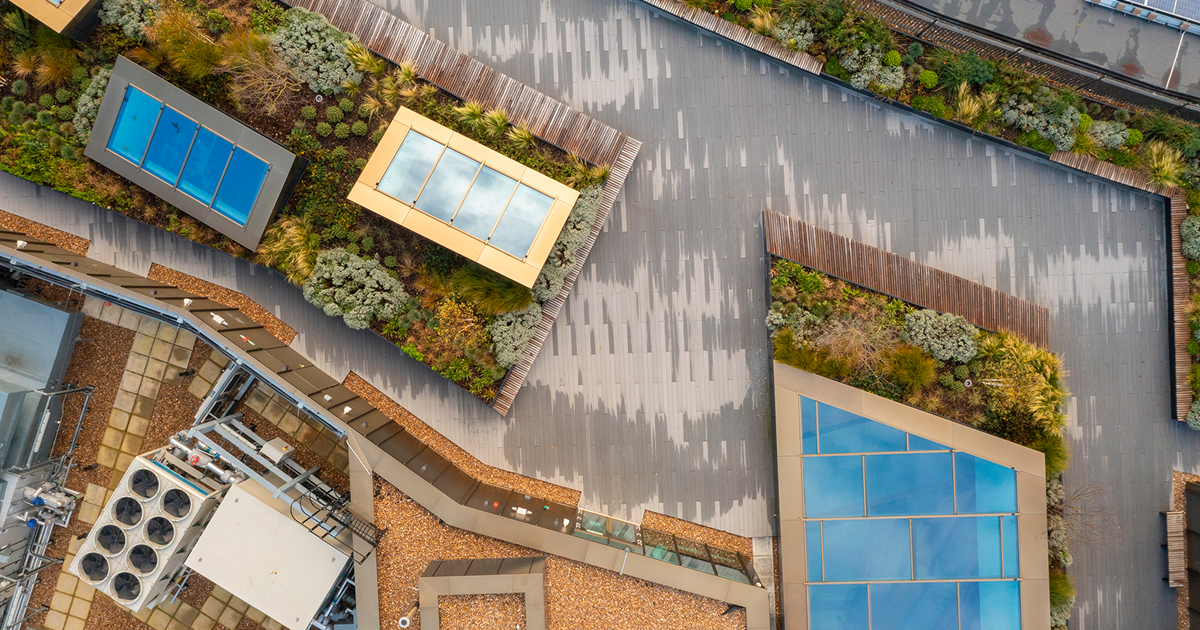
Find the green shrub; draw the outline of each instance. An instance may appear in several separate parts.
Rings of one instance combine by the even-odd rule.
[[[303,295],[306,300],[323,309],[326,315],[343,317],[347,326],[353,329],[365,329],[378,320],[388,321],[398,317],[409,298],[402,284],[377,262],[352,255],[346,249],[332,249],[321,252],[318,256],[312,273],[303,285]]]
[[[969,377],[970,373],[970,368],[966,365],[958,365],[954,370],[954,377],[960,380],[965,380]]]
[[[932,90],[938,85],[939,77],[937,73],[931,70],[923,70],[920,75],[919,80],[922,87],[928,90]]]
[[[359,171],[365,168],[368,162],[367,158],[357,158],[354,163],[354,168]]]
[[[1187,265],[1187,271],[1189,275],[1194,276],[1200,273],[1200,262],[1188,260]]]
[[[898,384],[905,388],[906,392],[910,394],[921,390],[933,383],[936,377],[934,360],[918,348],[906,345],[897,348],[888,359],[887,367],[889,376]]]
[[[76,148],[68,145],[63,145],[60,150],[60,155],[63,159],[68,160],[75,160],[79,158]]]
[[[16,96],[24,96],[28,90],[28,83],[22,79],[18,79],[13,81],[10,87],[12,94]]]
[[[311,120],[315,119],[317,115],[317,111],[316,107],[311,105],[301,107],[300,113],[303,119],[307,120]]]
[[[91,79],[88,67],[81,65],[75,67],[72,71],[71,83],[78,88],[81,89],[87,86]]]
[[[0,101],[0,110],[7,112],[11,111],[14,103],[16,102],[14,97],[10,96],[4,96]]]
[[[972,360],[978,353],[977,337],[978,329],[959,316],[947,313],[940,314],[930,308],[909,313],[906,317],[902,336],[905,341],[920,348],[938,360],[966,363]]]
[[[1188,342],[1186,346],[1186,350],[1189,355],[1195,356],[1200,354],[1200,343],[1197,343],[1195,339],[1193,339]]]
[[[43,94],[39,97],[38,102],[41,107],[45,109],[49,109],[55,105],[55,100],[52,94]]]
[[[883,62],[886,67],[897,67],[901,65],[902,61],[901,55],[898,51],[890,50],[885,54]]]
[[[330,153],[331,157],[336,160],[343,160],[347,157],[348,153],[347,149],[343,146],[336,146]],[[352,241],[353,239],[353,232],[352,234]]]
[[[952,373],[947,372],[940,375],[937,380],[939,384],[944,388],[949,389],[953,387],[956,382]]]
[[[474,263],[469,263],[456,269],[451,276],[451,285],[458,294],[473,304],[480,313],[486,316],[493,316],[526,308],[532,301],[530,290],[521,284]]]
[[[364,252],[369,252],[373,249],[374,245],[374,241],[373,237],[369,236],[364,236],[361,241],[361,247]]]
[[[211,35],[218,36],[230,30],[230,21],[224,14],[216,10],[209,10],[206,15],[206,27]]]
[[[1057,478],[1067,468],[1069,461],[1069,453],[1063,437],[1047,434],[1041,436],[1030,445],[1030,447],[1044,454],[1047,479]]]
[[[1093,118],[1089,115],[1085,113],[1080,115],[1080,121],[1078,127],[1079,130],[1085,132],[1092,128],[1094,122]]]
[[[161,9],[160,3],[156,0],[104,0],[99,11],[99,17],[102,24],[109,25],[117,25],[127,38],[141,42],[146,42],[145,28],[152,25]]]
[[[55,116],[49,111],[44,110],[37,113],[36,119],[38,124],[44,126],[48,126],[53,124],[55,120]]]
[[[492,349],[497,363],[505,369],[510,369],[519,361],[541,318],[541,306],[535,302],[531,302],[521,310],[500,314],[487,326],[493,341]]]
[[[1186,419],[1187,424],[1191,429],[1200,431],[1200,400],[1193,401],[1193,403],[1187,414]]]
[[[88,139],[111,75],[111,67],[106,67],[100,69],[83,90],[75,103],[75,115],[73,119],[73,124],[76,136],[81,143],[86,144]]]
[[[360,253],[360,248],[358,243],[352,242],[347,244],[345,248],[346,252],[354,256],[358,256]]]
[[[919,42],[911,42],[908,47],[906,53],[902,58],[902,62],[906,65],[914,65],[924,54],[924,48]]]
[[[406,354],[417,361],[422,362],[424,361],[424,355],[412,344],[407,344],[401,347],[401,350]]]
[[[1190,366],[1189,380],[1191,389],[1195,392],[1200,392],[1200,364],[1195,364],[1195,363]]]
[[[336,125],[333,132],[334,136],[339,139],[344,139],[350,136],[350,126],[343,122]]]
[[[342,111],[344,113],[350,113],[354,108],[354,104],[352,100],[348,98],[343,98],[338,101],[338,106]]]
[[[469,363],[463,358],[457,358],[444,368],[437,371],[444,377],[456,383],[468,380],[471,376]]]
[[[735,0],[735,7],[740,11],[744,12],[749,11],[753,6],[753,0]]]
[[[967,52],[960,55],[949,55],[948,59],[943,55],[934,54],[936,58],[933,63],[933,69],[938,72],[944,85],[953,86],[966,82],[976,87],[980,87],[992,80],[996,70],[996,64],[981,58],[973,52]]]
[[[1127,147],[1136,147],[1143,141],[1143,133],[1136,129],[1128,129],[1128,137],[1125,143]]]
[[[360,121],[355,121],[351,127],[351,132],[356,136],[363,136],[367,134],[368,128],[367,124],[363,121],[359,120]]]
[[[9,113],[7,119],[8,123],[12,125],[19,125],[23,123],[25,119],[24,113],[15,109]]]
[[[337,123],[342,121],[344,117],[344,113],[340,108],[333,106],[328,106],[325,111],[325,118],[330,123]]]
[[[1043,138],[1035,131],[1030,130],[1023,133],[1018,137],[1017,143],[1022,146],[1025,146],[1040,152],[1049,154],[1055,152],[1055,145],[1050,141]]]
[[[69,102],[73,99],[74,95],[71,91],[65,88],[59,88],[55,94],[55,100],[60,104],[65,104]]]
[[[371,133],[370,140],[374,143],[379,143],[385,134],[385,130],[379,129]]]
[[[1069,607],[1073,604],[1075,597],[1075,591],[1074,586],[1069,577],[1064,572],[1056,571],[1050,573],[1049,579],[1050,601],[1051,608],[1060,608]]]
[[[945,118],[947,111],[943,100],[940,95],[915,95],[912,100],[912,106],[917,109],[928,113],[938,118]]]
[[[317,134],[322,137],[326,137],[330,135],[333,131],[332,127],[329,123],[323,122],[319,122],[316,126],[315,130]]]
[[[277,30],[284,14],[284,9],[282,8],[272,0],[256,0],[252,13],[250,23],[250,28],[255,33],[264,35],[268,35]]]
[[[324,94],[340,93],[344,83],[360,83],[363,75],[356,71],[345,50],[349,36],[331,25],[324,16],[297,7],[287,10],[284,14],[279,27],[271,36],[271,44],[281,61],[293,70],[299,79],[307,83],[313,91]]]
[[[72,120],[74,118],[75,112],[74,108],[69,105],[62,105],[57,110],[57,116],[59,120],[64,122]]]

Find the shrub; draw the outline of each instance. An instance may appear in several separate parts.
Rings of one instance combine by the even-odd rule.
[[[1172,186],[1177,186],[1182,182],[1186,167],[1183,156],[1179,150],[1161,140],[1154,140],[1143,145],[1141,150],[1143,170],[1151,183]]]
[[[336,125],[333,132],[334,136],[339,139],[344,139],[349,137],[351,130],[350,126],[343,122]]]
[[[919,80],[921,85],[924,89],[931,90],[937,87],[939,81],[939,77],[937,73],[931,70],[925,70],[920,73]]]
[[[941,77],[944,84],[955,87],[965,81],[975,87],[981,87],[992,80],[996,71],[996,65],[992,62],[983,59],[971,51],[958,55],[942,55],[934,54],[933,69],[937,71]]]
[[[1055,152],[1055,145],[1051,142],[1043,138],[1035,131],[1028,131],[1021,134],[1018,138],[1018,144],[1047,154]]]
[[[401,347],[401,349],[407,355],[419,362],[423,362],[425,357],[413,344],[407,344]]]
[[[488,327],[493,342],[492,349],[498,364],[506,369],[510,369],[519,361],[541,318],[541,307],[537,302],[530,302],[523,310],[498,315]]]
[[[477,310],[484,315],[491,316],[524,309],[533,301],[529,288],[476,264],[470,263],[456,269],[451,276],[451,285],[456,293],[472,303]]]
[[[1187,426],[1193,430],[1200,431],[1200,400],[1194,401],[1186,417]]]
[[[331,25],[324,16],[296,7],[285,12],[279,27],[271,36],[271,43],[282,62],[291,68],[300,80],[306,82],[313,91],[325,94],[339,93],[344,83],[358,84],[362,79],[362,75],[354,69],[345,49],[349,36]]]
[[[933,383],[936,377],[934,360],[918,348],[911,346],[900,346],[889,357],[887,366],[889,376],[898,384],[904,387],[907,393],[911,394],[921,390]]]
[[[735,7],[740,11],[746,12],[750,10],[753,6],[753,0],[735,0]]]
[[[74,108],[69,105],[63,105],[58,108],[56,113],[59,120],[64,122],[72,120],[74,118],[75,112]]]
[[[1188,342],[1186,346],[1186,350],[1188,354],[1194,356],[1200,354],[1200,343],[1197,343],[1195,339],[1193,339]]]
[[[28,83],[22,79],[18,79],[13,81],[10,87],[12,94],[16,96],[24,96],[28,90]]]
[[[978,354],[977,342],[978,330],[962,317],[947,313],[940,314],[932,310],[926,309],[907,314],[905,321],[903,336],[907,342],[920,348],[938,360],[967,363]]]
[[[209,10],[205,16],[207,29],[210,34],[218,36],[230,30],[230,21],[224,14],[216,10]]]
[[[454,107],[455,116],[462,127],[468,131],[474,133],[479,131],[483,122],[485,115],[485,111],[482,105],[474,101],[468,101],[462,105]]]
[[[947,111],[943,100],[940,95],[918,95],[913,97],[912,102],[912,106],[917,109],[928,113],[938,118],[945,118]]]
[[[1127,147],[1136,147],[1143,141],[1143,133],[1136,129],[1128,129],[1128,137],[1125,143]]]
[[[1200,239],[1200,216],[1189,215],[1183,220],[1179,229],[1181,238],[1184,242]]]
[[[66,160],[75,160],[79,158],[76,148],[68,145],[63,145],[60,150],[60,157]]]
[[[333,130],[332,126],[328,123],[324,122],[321,122],[316,125],[315,130],[318,135],[322,137],[326,137],[330,135]]]
[[[372,106],[366,103],[364,103],[358,107],[358,113],[359,117],[368,119],[373,117],[374,114],[377,113],[372,107]]]
[[[1195,364],[1195,363],[1190,366],[1189,380],[1190,388],[1195,392],[1200,391],[1200,364]]]
[[[370,140],[374,143],[379,143],[382,139],[386,131],[382,129],[379,129],[371,133]]]
[[[368,162],[367,158],[357,158],[354,163],[355,170],[360,171],[364,169]]]
[[[47,109],[52,107],[56,104],[53,95],[46,93],[48,94],[43,94],[39,97],[38,102],[41,107]]]
[[[0,110],[7,112],[11,111],[15,102],[15,98],[12,96],[4,96],[0,101]]]
[[[377,320],[391,320],[399,316],[409,297],[401,283],[376,261],[353,256],[344,249],[323,250],[316,258],[312,273],[303,285],[303,295],[306,300],[323,309],[326,315],[343,317],[347,326],[353,329],[365,329]]]
[[[868,44],[863,47],[850,49],[839,57],[841,65],[850,75],[849,82],[853,87],[862,89],[874,84],[884,91],[894,91],[903,87],[903,71],[898,67],[891,67],[883,65],[883,55],[878,44]]]
[[[321,239],[319,230],[315,229],[309,218],[302,216],[290,216],[275,223],[266,233],[257,253],[257,262],[270,266],[284,274],[288,280],[297,285],[303,284],[312,273],[320,248]]]
[[[1056,571],[1051,573],[1049,577],[1050,602],[1051,608],[1060,608],[1069,607],[1073,604],[1075,597],[1075,590],[1071,581],[1065,572]]]
[[[363,136],[367,134],[368,128],[367,124],[363,121],[360,120],[353,123],[351,127],[351,132],[356,136]]]
[[[773,37],[791,50],[796,51],[807,50],[812,44],[814,40],[814,34],[807,20],[798,20],[786,19],[779,22],[773,30]]]
[[[1069,454],[1064,440],[1061,436],[1049,435],[1042,435],[1029,446],[1044,454],[1047,480],[1056,478],[1067,469],[1069,461]]]
[[[890,50],[885,54],[883,64],[888,67],[896,67],[901,65],[902,61],[901,54],[895,50]]]
[[[1194,276],[1200,273],[1200,262],[1189,260],[1186,264],[1187,271],[1190,276]]]
[[[106,67],[99,70],[88,85],[76,100],[73,122],[75,133],[80,142],[86,144],[111,74],[111,68]]]
[[[15,109],[8,113],[7,119],[8,123],[12,125],[19,125],[23,123],[25,119],[24,113]]]
[[[348,98],[341,98],[338,103],[338,107],[345,113],[350,113],[354,108],[354,104],[352,100]]]
[[[311,120],[315,119],[317,115],[317,111],[316,107],[311,105],[301,107],[300,113],[303,119],[307,120]]]
[[[952,389],[956,382],[952,373],[947,372],[940,375],[937,380],[939,384],[944,388],[948,389]]]
[[[958,365],[954,370],[954,378],[961,380],[965,380],[969,377],[970,373],[970,368],[966,365]]]
[[[71,91],[64,88],[59,88],[55,94],[55,100],[61,104],[65,104],[71,101],[74,96]]]
[[[55,120],[54,115],[48,111],[44,110],[37,113],[36,119],[38,124],[44,126],[48,126],[53,124]]]
[[[1085,132],[1092,128],[1094,122],[1092,117],[1088,114],[1084,113],[1085,114],[1081,114],[1078,129]]]
[[[1014,126],[1024,132],[1035,131],[1041,137],[1051,142],[1056,149],[1064,151],[1070,150],[1076,141],[1076,133],[1081,116],[1080,112],[1072,105],[1066,105],[1059,99],[1059,95],[1044,88],[1033,95],[1011,95],[1001,107],[1001,118],[1006,124]]]
[[[1098,121],[1093,123],[1088,133],[1096,142],[1100,147],[1108,149],[1114,149],[1122,147],[1127,143],[1130,131],[1121,123],[1113,121]]]
[[[326,120],[330,123],[337,123],[342,121],[344,117],[344,112],[339,107],[331,106],[326,108],[325,115]]]
[[[146,42],[145,28],[153,24],[162,7],[157,0],[104,0],[99,13],[101,23],[107,25],[114,24],[118,26],[126,37],[141,42]]]
[[[517,149],[526,151],[536,148],[536,137],[529,129],[521,125],[517,125],[508,130],[506,137],[511,146]]]
[[[924,46],[917,42],[911,42],[908,47],[906,53],[902,58],[902,62],[907,65],[914,65],[924,54]]]
[[[498,140],[504,135],[508,128],[509,124],[508,115],[506,111],[502,109],[495,109],[487,112],[483,117],[478,126],[478,132],[485,138],[492,140]]]
[[[600,186],[592,186],[580,191],[580,195],[551,251],[531,292],[536,302],[543,303],[557,295],[561,289],[566,276],[575,264],[575,253],[590,235],[600,203]]]

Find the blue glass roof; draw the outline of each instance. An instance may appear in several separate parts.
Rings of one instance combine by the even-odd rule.
[[[210,206],[239,225],[244,226],[257,199],[270,168],[269,164],[153,97],[134,86],[128,86],[108,141],[107,148],[204,205]]]
[[[1020,630],[1020,596],[1016,485],[1015,470],[827,404],[800,397],[804,510],[810,623],[811,629],[912,630]]]

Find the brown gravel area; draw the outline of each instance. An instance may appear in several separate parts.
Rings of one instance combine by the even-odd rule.
[[[412,414],[352,371],[342,383],[346,388],[365,399],[376,409],[381,411],[427,445],[474,478],[514,491],[572,506],[577,506],[581,495],[580,491],[486,465]]]
[[[1184,499],[1185,487],[1188,482],[1200,483],[1200,476],[1173,470],[1173,511],[1184,511],[1185,505]],[[1189,577],[1189,586],[1180,587],[1176,589],[1177,597],[1178,625],[1179,630],[1190,630],[1190,624],[1188,601],[1190,581]]]
[[[273,335],[285,343],[290,345],[297,335],[296,330],[284,323],[257,303],[241,293],[154,263],[148,274],[149,279],[168,284],[239,310],[256,323],[262,326]]]
[[[737,630],[745,628],[744,610],[724,615],[727,606],[722,603],[559,557],[549,556],[545,574],[548,627],[554,630],[576,630],[582,628],[684,628],[704,630]],[[382,628],[395,628],[398,621],[416,602],[418,579],[431,560],[515,557],[543,555],[530,549],[482,536],[446,525],[392,485],[375,477],[375,521],[389,529],[377,549],[381,621]],[[493,628],[508,627],[493,622],[471,628]],[[483,615],[495,616],[490,607]],[[419,618],[411,627],[419,630]]]
[[[350,490],[348,473],[338,469],[326,459],[321,457],[300,442],[293,436],[288,434],[243,404],[237,409],[244,414],[241,422],[247,426],[254,425],[254,432],[268,442],[277,437],[282,438],[294,448],[291,459],[306,469],[315,466],[319,466],[320,470],[317,477],[338,491],[346,494]]]
[[[195,421],[195,415],[203,401],[188,393],[188,388],[194,376],[184,377],[182,385],[173,385],[165,381],[160,385],[151,420],[141,451],[145,452],[167,445],[171,436],[192,426]],[[207,360],[212,350],[210,346],[197,339],[187,368],[198,370]]]
[[[440,630],[471,630],[512,629],[525,627],[525,608],[524,595],[517,593],[508,594],[464,595],[449,595],[438,597]]]
[[[81,430],[79,444],[75,456],[75,467],[69,472],[67,487],[84,493],[89,483],[107,487],[112,472],[110,468],[98,466],[88,472],[82,469],[95,463],[102,437],[108,425],[110,413],[133,340],[134,332],[85,316],[80,335],[85,341],[77,342],[64,378],[65,382],[95,386]],[[66,453],[73,435],[74,425],[84,400],[83,395],[71,395],[64,400],[62,415],[64,425],[57,438],[53,451],[55,455]],[[91,525],[74,518],[66,529],[55,529],[47,554],[50,558],[66,557],[68,544],[76,536],[90,531]],[[54,593],[62,565],[57,564],[43,570],[31,596],[31,605],[48,605]],[[46,613],[40,613],[31,618],[31,624],[42,624]]]
[[[90,241],[57,229],[52,228],[22,217],[0,210],[0,227],[10,230],[26,234],[35,239],[50,243],[60,248],[81,256],[85,256],[90,245]]]
[[[125,609],[119,606],[106,596],[97,593],[93,601],[84,630],[152,630],[151,626],[138,620]]]
[[[198,610],[203,608],[213,591],[214,584],[206,578],[198,573],[193,573],[188,579],[186,586],[179,594],[179,600],[185,602]]]
[[[773,584],[775,599],[774,609],[775,613],[777,630],[783,630],[783,620],[781,608],[782,597],[781,592],[781,581],[780,570],[779,537],[771,537],[773,561]]]
[[[677,536],[705,543],[709,545],[737,552],[749,556],[753,556],[753,544],[750,538],[736,535],[720,530],[704,526],[673,517],[647,510],[644,514],[642,522],[642,527],[670,533]]]

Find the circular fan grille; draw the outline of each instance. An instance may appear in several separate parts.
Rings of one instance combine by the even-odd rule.
[[[151,471],[144,469],[140,469],[133,473],[129,482],[131,491],[136,495],[146,499],[151,498],[157,494],[159,487],[159,481],[157,476]]]
[[[153,571],[157,565],[157,553],[147,545],[136,545],[131,550],[128,557],[129,564],[136,570],[144,574]]]
[[[115,502],[113,509],[113,515],[116,520],[121,523],[130,526],[136,525],[142,519],[142,507],[136,500],[130,497],[122,497]]]
[[[96,538],[97,544],[103,549],[109,553],[114,554],[118,553],[124,549],[126,543],[126,539],[123,531],[119,528],[111,524],[101,527]]]
[[[86,578],[94,582],[98,582],[104,579],[108,575],[109,567],[107,559],[97,553],[92,552],[85,555],[80,562],[80,569]]]
[[[187,494],[180,490],[176,489],[172,489],[167,491],[164,495],[162,507],[164,512],[173,517],[180,518],[185,516],[189,513],[191,505],[191,501]]]
[[[174,528],[172,524],[164,518],[155,516],[147,522],[145,533],[148,540],[153,543],[159,545],[166,545],[172,541],[174,533]]]
[[[112,592],[120,599],[128,601],[136,599],[140,593],[140,582],[137,577],[132,574],[124,572],[115,575],[111,584]]]

